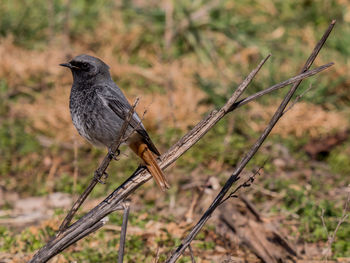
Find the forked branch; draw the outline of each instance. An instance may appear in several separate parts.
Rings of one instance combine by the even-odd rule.
[[[66,229],[62,231],[60,235],[55,237],[50,241],[36,253],[30,262],[45,262],[62,251],[70,245],[87,235],[91,229],[95,230],[102,226],[103,219],[109,214],[118,209],[124,200],[139,187],[150,179],[151,175],[144,168],[138,168],[124,183],[115,190],[104,200],[80,219]],[[301,80],[316,74],[330,67],[334,63],[330,63],[310,71],[304,72],[288,80],[273,86],[237,102],[239,98],[266,61],[270,57],[268,56],[253,70],[237,89],[222,108],[217,111],[213,111],[201,121],[190,131],[159,158],[159,164],[162,169],[165,169],[174,162],[197,142],[220,120],[228,113],[249,102],[257,98],[275,90],[286,86],[293,83],[300,83]],[[183,252],[181,250],[179,255]]]
[[[243,170],[248,163],[253,157],[260,147],[272,130],[278,121],[282,116],[286,107],[300,84],[302,80],[299,80],[294,84],[286,95],[265,129],[256,142],[242,159],[236,168],[212,203],[200,219],[187,236],[177,248],[171,255],[166,262],[169,263],[173,263],[177,261],[177,260],[192,241],[205,224],[215,210],[222,202],[222,201],[234,183],[239,182],[243,182],[240,184],[245,184],[246,181],[249,180],[249,175],[244,175],[240,177],[240,175]],[[328,37],[333,28],[335,24],[335,20],[333,20],[321,39],[317,44],[300,72],[302,73],[308,70],[311,66]]]

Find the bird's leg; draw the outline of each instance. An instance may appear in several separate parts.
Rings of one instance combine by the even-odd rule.
[[[118,149],[117,148],[116,152],[114,152],[110,149],[112,148],[108,148],[108,154],[110,158],[115,160],[118,161],[118,158],[117,158],[120,154],[120,150]]]
[[[94,175],[94,179],[98,182],[102,184],[106,184],[106,181],[108,177],[109,176],[107,172],[103,172],[103,175],[101,172],[97,171],[95,171]],[[101,180],[102,179],[104,180]]]

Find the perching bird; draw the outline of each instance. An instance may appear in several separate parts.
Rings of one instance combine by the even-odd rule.
[[[114,82],[111,77],[109,71],[109,66],[98,58],[83,54],[76,57],[69,62],[60,65],[71,69],[73,77],[73,83],[70,96],[70,111],[73,123],[80,135],[96,146],[106,146],[110,152],[110,147],[117,137],[131,106],[123,93]],[[144,162],[147,168],[160,188],[163,190],[170,187],[154,156],[161,155],[151,140],[142,123],[137,113],[134,113],[130,121],[126,134],[128,136],[127,144]]]

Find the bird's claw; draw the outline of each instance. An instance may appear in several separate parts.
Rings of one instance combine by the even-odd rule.
[[[98,182],[102,184],[106,184],[106,181],[108,177],[109,176],[107,172],[104,172],[101,176],[101,173],[97,172],[95,172],[94,177],[94,179]]]
[[[118,161],[118,158],[117,158],[120,154],[120,150],[118,149],[117,148],[116,152],[113,152],[109,147],[108,152],[108,154],[110,158],[115,160]]]

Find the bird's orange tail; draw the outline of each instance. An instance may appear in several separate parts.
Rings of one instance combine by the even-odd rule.
[[[155,158],[153,154],[146,144],[142,142],[138,142],[131,145],[130,145],[132,149],[144,162],[148,170],[154,178],[157,184],[160,188],[163,192],[164,191],[169,188],[170,188],[170,186],[166,179]]]

